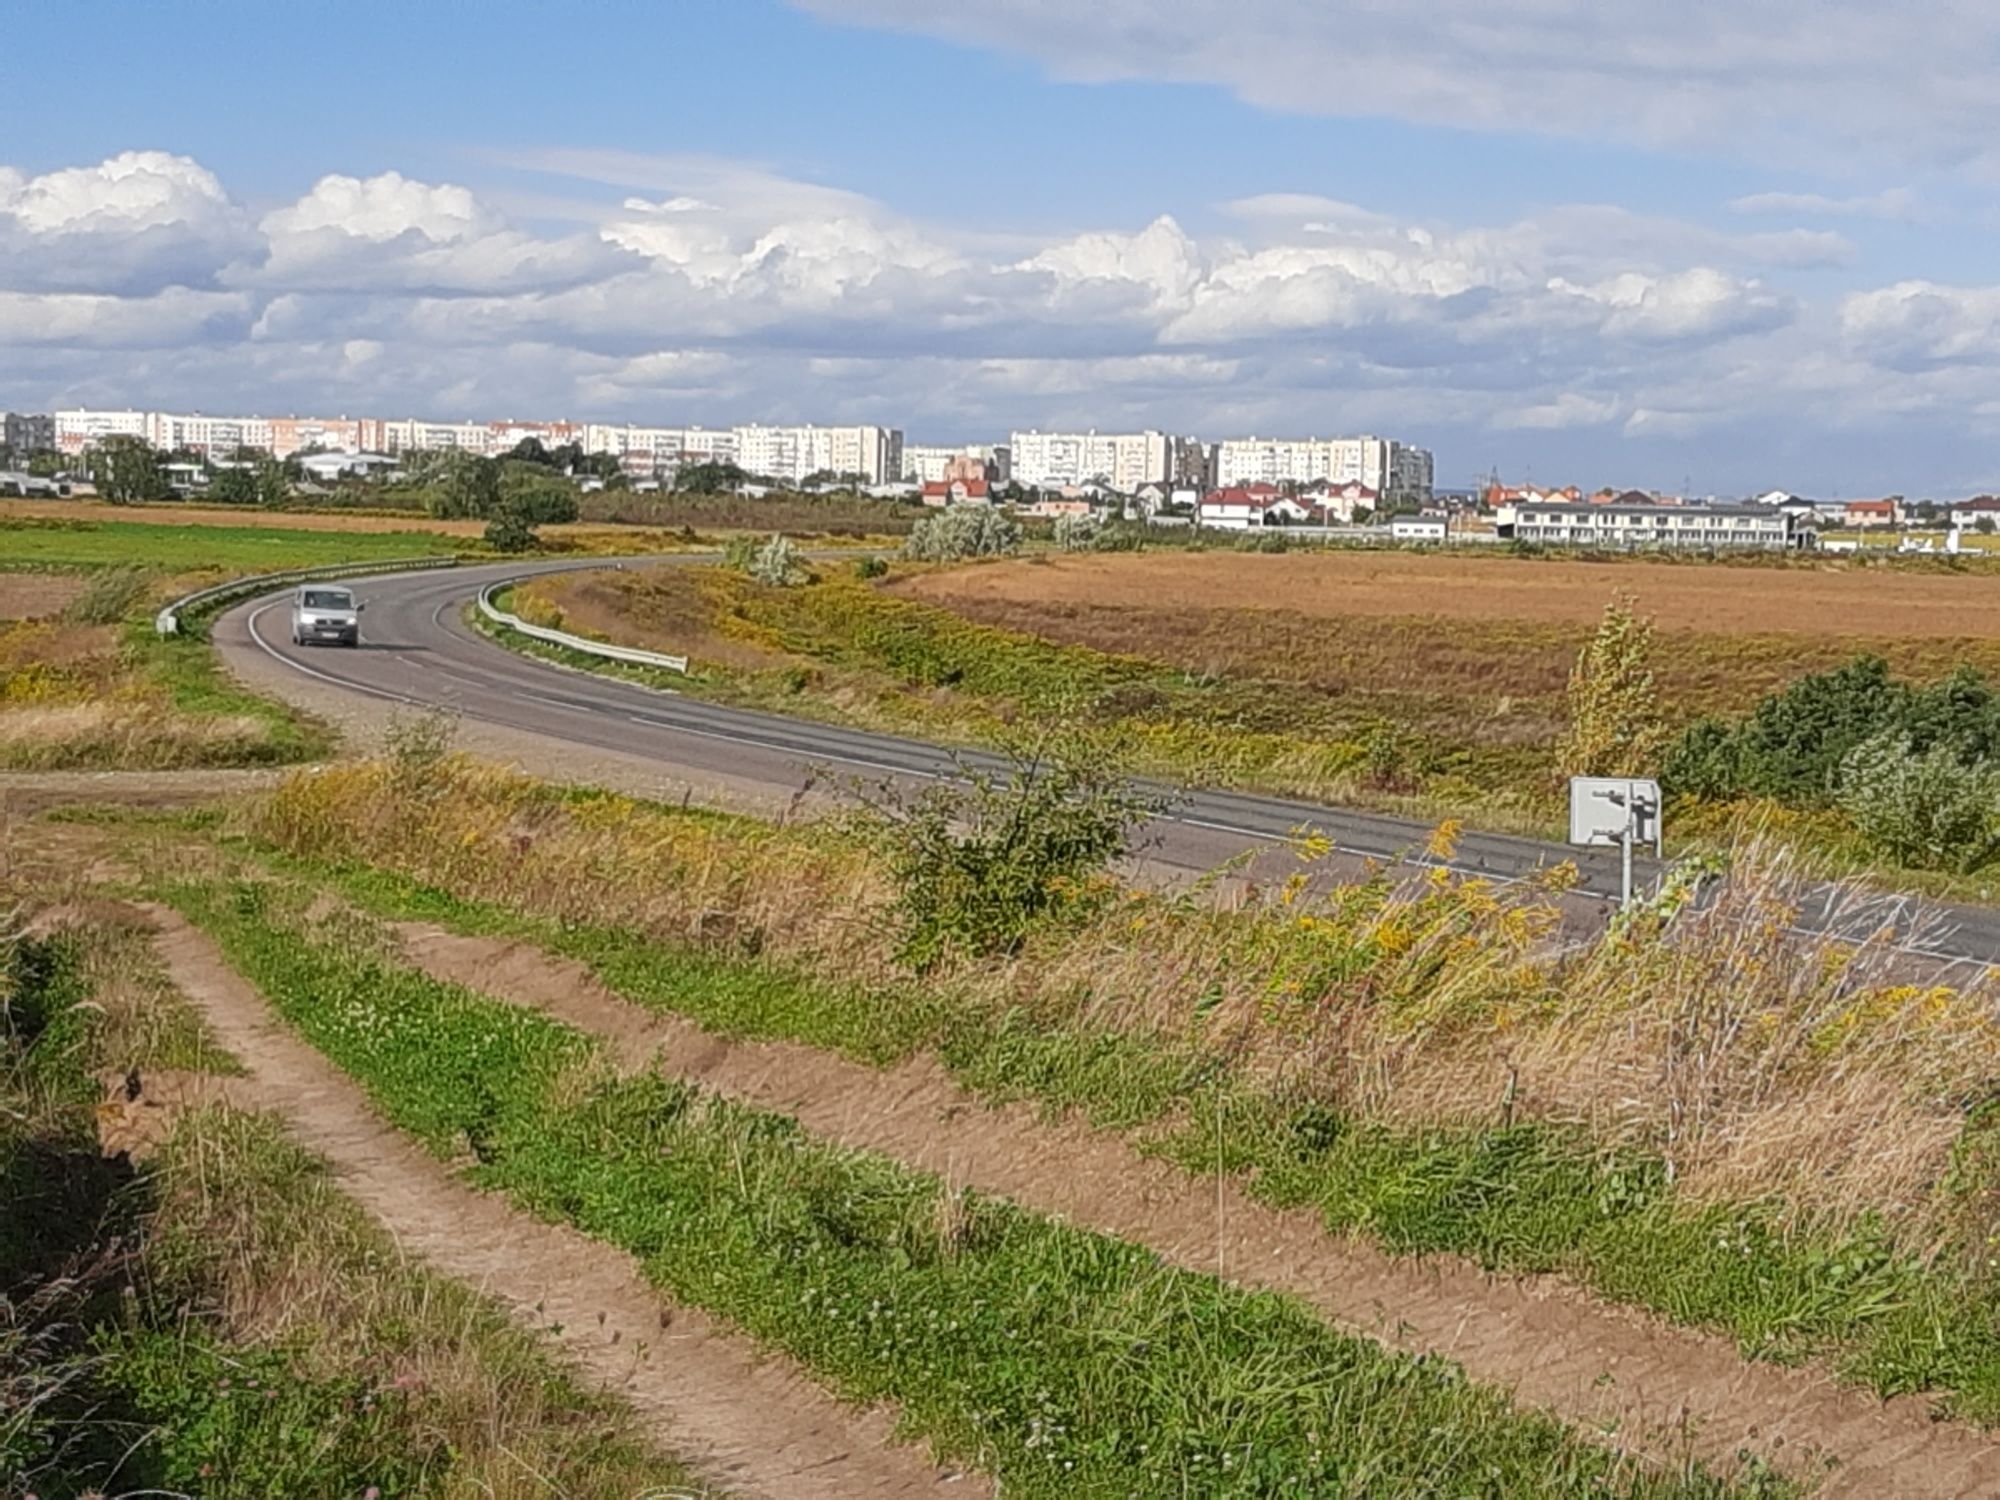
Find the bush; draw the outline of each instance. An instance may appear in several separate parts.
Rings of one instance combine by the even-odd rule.
[[[1651,664],[1652,621],[1635,613],[1630,599],[1614,599],[1607,605],[1597,631],[1579,653],[1568,682],[1569,728],[1557,751],[1558,771],[1564,776],[1639,775],[1651,769],[1664,734]]]
[[[1064,515],[1057,519],[1054,526],[1054,539],[1059,549],[1068,553],[1094,549],[1101,527],[1098,518],[1092,515]]]
[[[1841,763],[1837,801],[1873,849],[1907,867],[1966,872],[1990,860],[2000,839],[2000,773],[1985,765],[1968,765],[1953,746],[1941,742],[1920,753],[1907,737],[1893,731],[1867,740],[1850,751]]]
[[[896,893],[893,906],[900,923],[898,957],[921,972],[955,955],[982,957],[1013,953],[1037,924],[1064,910],[1088,911],[1110,886],[1099,878],[1126,852],[1131,829],[1164,808],[1166,799],[1133,786],[1084,738],[1059,730],[1038,747],[1013,750],[1005,773],[967,768],[961,780],[932,783],[913,795],[887,783],[872,796],[861,820],[862,831],[881,849]]]
[[[1806,676],[1762,700],[1747,718],[1732,726],[1710,718],[1691,727],[1662,759],[1662,776],[1674,791],[1710,797],[1763,796],[1794,805],[1821,805],[1837,798],[1847,757],[1861,744],[1885,736],[1900,736],[1920,755],[1939,745],[1949,746],[1957,759],[1973,765],[2000,760],[2000,702],[1976,671],[1964,667],[1928,687],[1914,688],[1891,679],[1886,662],[1875,656],[1860,656],[1832,671]]]
[[[887,561],[879,555],[870,554],[856,560],[853,569],[856,579],[863,581],[871,581],[885,576],[888,571]]]
[[[919,561],[946,562],[981,556],[1008,555],[1018,551],[1022,536],[1020,525],[1009,516],[993,508],[968,506],[948,509],[917,521],[903,549],[906,556]]]
[[[789,539],[780,533],[773,534],[751,559],[746,570],[753,581],[772,587],[789,587],[806,579],[805,561],[800,549]]]
[[[522,552],[534,549],[539,542],[531,522],[518,510],[510,507],[499,512],[488,522],[484,532],[484,540],[489,547],[499,552]]]

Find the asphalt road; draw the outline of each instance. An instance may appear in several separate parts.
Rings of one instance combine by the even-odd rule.
[[[465,719],[525,730],[574,744],[639,756],[689,773],[760,785],[779,798],[798,790],[814,769],[866,779],[949,776],[962,763],[996,764],[976,753],[953,755],[924,742],[731,707],[566,669],[504,649],[473,631],[462,618],[464,607],[490,582],[541,572],[575,571],[581,564],[571,560],[538,564],[512,563],[354,580],[350,585],[367,606],[359,649],[291,645],[287,593],[253,600],[225,612],[210,633],[225,659],[261,653],[328,686],[380,701],[447,710]],[[1442,862],[1424,851],[1432,828],[1422,822],[1292,800],[1218,791],[1188,792],[1150,832],[1150,856],[1190,871],[1210,869],[1237,854],[1279,846],[1307,826],[1322,831],[1345,856],[1445,867],[1512,882],[1565,860],[1576,860],[1582,877],[1572,904],[1613,902],[1620,882],[1615,849],[1580,850],[1515,836],[1467,831]],[[1912,901],[1898,927],[1921,928],[1920,951],[1940,959],[2000,964],[2000,910],[1927,905],[1920,921]],[[1879,903],[1857,912],[1830,890],[1808,901],[1797,922],[1803,930],[1873,934],[1884,921]],[[1636,867],[1641,888],[1658,879],[1660,867],[1643,858]],[[648,567],[710,561],[704,556],[646,559]]]

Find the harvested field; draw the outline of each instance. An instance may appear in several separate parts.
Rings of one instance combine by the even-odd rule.
[[[1952,573],[1847,565],[1775,567],[1337,552],[1311,556],[1165,553],[1051,558],[919,573],[888,586],[900,597],[944,607],[977,623],[1104,651],[1142,656],[1204,674],[1296,682],[1351,701],[1376,698],[1383,713],[1437,735],[1480,743],[1537,743],[1552,738],[1560,719],[1560,698],[1576,651],[1611,599],[1625,594],[1658,625],[1655,671],[1671,712],[1738,712],[1800,675],[1833,667],[1862,650],[1881,653],[1899,674],[1929,680],[1965,663],[2000,677],[2000,589],[1984,572]]]
[[[1321,555],[1163,552],[1104,556],[1067,556],[927,573],[896,586],[900,593],[983,615],[1003,610],[1150,609],[1168,601],[1180,611],[1239,610],[1286,613],[1309,620],[1425,616],[1448,620],[1593,624],[1610,596],[1630,593],[1663,630],[1725,635],[1780,633],[1860,639],[1911,636],[2000,637],[2000,591],[1985,573],[1933,573],[1857,567],[1831,561],[1820,567],[1757,567],[1636,561],[1611,563],[1393,553],[1333,552]]]
[[[57,615],[82,592],[84,581],[78,577],[53,574],[0,574],[0,622],[38,619]]]

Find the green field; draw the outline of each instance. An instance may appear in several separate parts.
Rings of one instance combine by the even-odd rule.
[[[467,549],[466,540],[429,531],[324,531],[253,526],[166,525],[136,522],[50,522],[8,518],[0,521],[0,571],[22,568],[55,569],[133,566],[175,573],[213,570],[244,573],[449,554]]]

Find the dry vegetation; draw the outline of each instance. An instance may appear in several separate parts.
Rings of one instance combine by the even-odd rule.
[[[1796,676],[1833,667],[1860,651],[1878,652],[1902,675],[1931,679],[1964,662],[2000,676],[2000,593],[1986,574],[1897,570],[1831,562],[1819,567],[1761,567],[1333,552],[1322,555],[1155,553],[1053,558],[925,572],[891,584],[893,591],[999,628],[1109,652],[1138,654],[1196,672],[1292,681],[1333,697],[1407,698],[1419,722],[1461,722],[1470,734],[1543,742],[1553,734],[1570,665],[1610,598],[1629,595],[1657,627],[1656,669],[1664,705],[1676,712],[1739,711]]]
[[[0,574],[0,627],[9,622],[38,619],[58,615],[83,591],[84,581],[77,577],[58,574]]]
[[[1232,902],[1131,893],[1044,936],[1014,963],[960,967],[937,981],[977,1012],[1049,1037],[1085,1033],[1142,1038],[1189,1070],[1293,1107],[1315,1101],[1394,1126],[1479,1127],[1503,1115],[1585,1130],[1600,1149],[1628,1148],[1660,1158],[1686,1194],[1719,1201],[1777,1197],[1812,1220],[1848,1224],[1879,1214],[1915,1244],[1950,1235],[1962,1208],[1937,1194],[1967,1107],[2000,1070],[2000,1039],[1986,995],[1930,984],[1889,936],[1856,948],[1790,931],[1805,875],[1768,850],[1744,849],[1724,902],[1671,924],[1651,915],[1579,950],[1559,950],[1554,892],[1512,891],[1439,873],[1420,889],[1382,881],[1306,895],[1303,879],[1321,850],[1302,847],[1302,880]],[[375,862],[465,899],[662,940],[793,961],[875,989],[896,983],[883,877],[862,850],[813,828],[788,829],[663,811],[611,796],[568,801],[535,784],[454,756],[419,767],[372,763],[295,776],[255,815],[254,828],[295,853]]]

